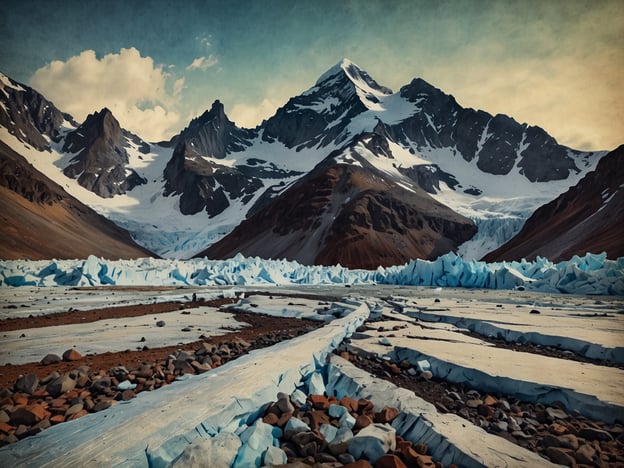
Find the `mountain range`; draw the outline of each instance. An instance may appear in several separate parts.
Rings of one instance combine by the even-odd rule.
[[[108,108],[94,112],[80,125],[31,88],[0,74],[0,126],[3,187],[39,207],[43,220],[50,209],[49,201],[25,194],[30,191],[5,181],[19,156],[20,177],[43,180],[51,197],[66,196],[114,224],[115,234],[98,227],[104,238],[123,239],[124,246],[108,247],[108,258],[152,255],[177,258],[196,256],[224,258],[238,254],[295,260],[305,264],[340,264],[355,268],[372,268],[403,263],[414,258],[431,259],[452,250],[470,258],[497,258],[532,255],[531,250],[496,250],[514,237],[532,214],[590,176],[606,152],[582,152],[560,145],[541,128],[516,122],[512,117],[461,107],[454,98],[419,78],[395,92],[379,84],[357,65],[345,59],[324,73],[311,88],[294,97],[254,129],[240,128],[228,118],[219,100],[171,140],[152,144],[122,128]],[[558,245],[558,238],[573,227],[562,221],[543,234],[541,226],[561,210],[556,206],[523,228],[524,243],[540,242]],[[621,209],[622,172],[613,171],[611,179],[593,175],[593,192],[608,193],[612,204]],[[21,231],[19,224],[2,234],[13,248],[13,255],[34,258],[82,256],[82,251],[44,252],[21,251],[13,240]],[[571,206],[587,206],[572,217],[575,226],[604,208],[584,197],[585,189],[579,188]],[[615,241],[576,244],[570,239],[558,255],[569,255],[601,245],[611,254]],[[57,230],[38,229],[46,238],[60,236],[58,222],[50,213],[49,220]],[[68,240],[85,237],[87,230],[76,228]],[[621,150],[609,155],[621,168]],[[595,241],[590,221],[582,231]]]

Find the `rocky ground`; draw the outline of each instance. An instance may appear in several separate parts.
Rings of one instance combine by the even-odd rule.
[[[624,467],[624,427],[620,424],[608,424],[586,418],[573,410],[567,410],[561,402],[548,405],[521,401],[504,395],[487,394],[460,384],[454,384],[433,378],[429,371],[421,372],[407,361],[397,363],[359,353],[350,353],[343,349],[340,354],[359,367],[398,386],[413,391],[416,395],[433,404],[443,413],[452,412],[489,432],[535,452],[555,463],[568,466]],[[361,332],[370,328],[363,326]]]
[[[182,375],[206,372],[254,349],[268,346],[304,333],[321,324],[307,320],[270,317],[236,312],[236,320],[251,325],[220,337],[212,337],[179,346],[151,349],[146,346],[121,352],[82,356],[74,349],[70,348],[61,356],[51,354],[43,357],[40,363],[0,366],[0,445],[5,445],[37,433],[53,425],[81,417],[89,413],[101,411],[121,401],[132,399],[140,392],[155,390],[172,382]],[[42,327],[51,322],[57,325],[72,323],[86,316],[95,320],[152,314],[156,311],[184,310],[199,304],[188,302],[98,309],[77,314],[67,313],[0,321],[0,330]],[[217,307],[234,302],[231,298],[199,303]]]
[[[346,396],[340,400],[320,394],[303,395],[300,392],[293,397],[282,393],[277,395],[277,400],[266,407],[262,421],[277,428],[280,435],[280,451],[270,454],[277,467],[286,463],[292,468],[319,465],[329,467],[365,468],[369,467],[382,468],[430,467],[442,467],[428,455],[428,445],[404,440],[389,425],[399,414],[399,409],[392,407],[384,407],[375,412],[374,402],[366,399],[354,399]]]
[[[209,337],[182,345],[151,349],[139,343],[136,349],[121,352],[82,356],[72,347],[62,356],[43,356],[40,363],[0,366],[0,445],[6,445],[55,425],[106,409],[123,401],[134,398],[139,392],[156,390],[184,375],[207,372],[256,348],[264,347],[300,335],[321,324],[313,321],[265,316],[230,310],[238,321],[252,325],[221,336]],[[546,405],[521,401],[505,395],[490,394],[433,378],[428,371],[422,372],[407,362],[394,362],[357,352],[348,342],[336,352],[361,368],[410,391],[433,404],[442,412],[452,412],[489,432],[535,452],[555,463],[568,466],[624,467],[624,426],[590,420],[558,403]],[[344,421],[351,418],[349,438],[356,436],[363,430],[384,432],[379,426],[391,421],[397,410],[389,407],[374,412],[373,402],[345,398],[339,401],[323,395],[308,395],[298,399],[280,394],[276,401],[264,408],[262,422],[276,426],[282,432],[281,449],[285,455],[288,466],[362,467],[441,466],[429,457],[427,445],[402,440],[396,434],[389,438],[382,455],[372,464],[363,456],[358,459],[346,450],[338,435],[345,438]],[[217,307],[233,303],[236,299],[221,299],[213,301],[173,302],[95,309],[77,314],[73,311],[38,317],[28,317],[0,321],[0,332],[114,318],[144,315],[187,309],[200,305]],[[488,339],[493,344],[523,352],[546,353],[557,358],[585,360],[567,351]],[[370,321],[357,332],[380,331],[374,321]],[[306,295],[310,299],[327,300],[322,296]]]

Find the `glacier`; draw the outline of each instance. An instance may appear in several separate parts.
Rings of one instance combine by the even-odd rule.
[[[257,257],[247,258],[239,254],[229,260],[212,260],[205,258],[185,260],[170,260],[150,258],[111,261],[93,256],[79,260],[12,260],[0,261],[0,287],[39,286],[96,286],[119,285],[185,286],[273,285],[375,284],[494,289],[521,289],[551,293],[624,295],[624,257],[613,260],[607,259],[606,253],[575,256],[567,261],[554,263],[545,258],[538,257],[533,261],[516,261],[489,263],[473,260],[466,260],[452,252],[433,261],[413,260],[404,265],[370,270],[352,270],[338,265],[332,266],[302,265],[294,261],[262,259]]]

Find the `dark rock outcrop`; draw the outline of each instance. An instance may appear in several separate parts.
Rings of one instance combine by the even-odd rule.
[[[73,122],[72,117],[59,111],[54,105],[40,94],[31,88],[15,81],[0,73],[0,126],[4,127],[21,141],[25,142],[39,150],[49,149],[50,145],[46,137],[53,141],[59,141],[63,121]]]
[[[230,204],[230,200],[241,199],[243,203],[248,203],[255,193],[264,186],[260,179],[249,177],[237,168],[218,164],[203,157],[189,143],[183,142],[177,145],[171,159],[164,170],[165,187],[164,196],[181,195],[179,204],[180,210],[183,214],[191,215],[204,210],[212,217],[224,211]]]
[[[571,154],[580,154],[560,145],[541,128],[519,123],[506,115],[498,114],[493,116],[483,111],[461,107],[452,95],[448,95],[421,79],[414,79],[411,83],[400,89],[401,96],[418,106],[418,111],[400,123],[388,126],[388,132],[395,141],[408,145],[412,144],[417,148],[453,148],[467,161],[476,160],[477,167],[482,171],[490,174],[501,175],[507,174],[517,165],[528,179],[533,182],[565,179],[569,174],[580,172]]]
[[[148,182],[132,169],[128,168],[129,158],[126,148],[130,139],[139,144],[142,151],[149,151],[149,147],[137,137],[122,129],[110,110],[105,108],[98,112],[89,115],[83,124],[66,136],[63,147],[63,152],[77,153],[63,171],[66,176],[77,179],[78,183],[89,190],[104,198],[109,198],[119,194],[123,194],[135,187]]]
[[[278,178],[284,176],[279,168],[263,165],[264,161],[257,160],[252,158],[247,165],[235,166],[220,164],[214,161],[225,158],[228,154],[243,151],[249,146],[255,135],[255,131],[239,128],[225,116],[223,105],[218,100],[213,103],[211,109],[192,121],[182,132],[169,142],[176,147],[164,171],[165,188],[164,196],[181,195],[179,205],[182,214],[192,215],[205,210],[211,218],[229,208],[231,200],[239,199],[245,204],[249,202],[256,192],[264,186],[259,177],[267,177],[273,170]]]
[[[172,138],[169,144],[175,147],[185,144],[193,149],[196,153],[214,158],[221,159],[225,158],[227,154],[242,151],[247,147],[251,145],[251,141],[256,135],[254,131],[237,127],[233,122],[228,119],[224,111],[224,105],[217,99],[212,105],[211,109],[206,111],[199,117],[192,120],[189,125],[178,135]]]

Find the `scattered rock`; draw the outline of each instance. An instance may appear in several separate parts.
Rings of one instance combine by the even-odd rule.
[[[47,365],[59,362],[62,360],[61,357],[55,354],[48,354],[39,362],[43,365]]]
[[[374,464],[374,468],[407,468],[407,466],[397,455],[391,454],[385,454],[380,457]]]
[[[19,377],[14,386],[14,391],[25,393],[31,395],[37,390],[39,384],[39,380],[35,374],[32,373]]]
[[[374,463],[383,455],[390,451],[394,451],[396,447],[396,432],[394,428],[388,424],[383,424],[378,423],[365,427],[349,441],[348,449],[349,453],[357,459],[364,458]]]
[[[46,390],[51,396],[56,397],[73,390],[77,383],[67,375],[62,375],[51,382],[46,386]]]
[[[396,408],[387,406],[382,408],[379,412],[375,414],[374,421],[376,423],[389,423],[393,421],[399,414],[399,410]]]
[[[14,426],[19,426],[21,425],[30,426],[34,425],[49,416],[49,414],[41,405],[29,405],[29,406],[18,408],[11,413],[10,424]]]
[[[583,444],[583,445],[579,447],[575,454],[576,461],[580,464],[592,465],[596,460],[597,456],[596,451],[591,445],[587,444]]]
[[[62,356],[62,360],[67,362],[76,361],[82,359],[82,355],[76,350],[72,348],[64,352]]]
[[[575,465],[575,459],[569,454],[564,449],[555,447],[548,447],[545,451],[545,455],[554,463],[562,465],[571,467]]]
[[[589,440],[606,441],[612,441],[613,437],[609,432],[602,430],[594,428],[588,427],[583,427],[579,432],[579,437]]]

